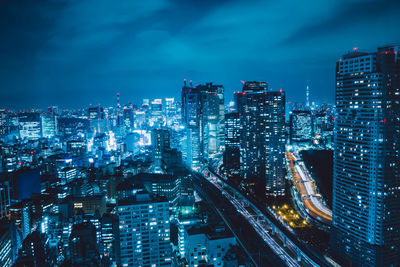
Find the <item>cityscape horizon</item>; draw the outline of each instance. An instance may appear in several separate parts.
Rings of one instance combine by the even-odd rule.
[[[0,4],[0,60],[0,266],[11,267],[92,267],[262,267],[266,266],[315,267],[394,267],[400,265],[400,57],[399,21],[400,0],[283,1],[243,0],[200,1],[162,0],[108,2],[104,0],[46,0],[38,2],[6,0]]]

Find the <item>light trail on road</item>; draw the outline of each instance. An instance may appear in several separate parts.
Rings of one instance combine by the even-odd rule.
[[[286,155],[289,162],[290,169],[292,173],[293,182],[300,195],[303,204],[307,212],[314,218],[329,224],[332,220],[332,212],[322,201],[321,197],[316,190],[314,182],[312,179],[303,162],[296,162],[299,161],[298,157],[287,151]]]

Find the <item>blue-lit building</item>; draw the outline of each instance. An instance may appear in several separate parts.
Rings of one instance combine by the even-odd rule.
[[[241,128],[240,119],[240,114],[236,112],[232,112],[234,113],[229,113],[225,114],[225,149],[223,157],[223,163],[225,168],[228,173],[237,173],[240,168],[240,132]]]
[[[223,151],[224,147],[224,90],[223,86],[210,83],[193,87],[191,83],[187,87],[186,80],[182,90],[182,119],[187,131],[186,150],[186,161],[189,166],[193,168],[198,168],[203,160],[207,161],[211,157],[215,154]]]
[[[42,137],[41,122],[40,113],[36,112],[23,112],[18,115],[19,129],[20,139],[36,140]]]
[[[54,137],[56,134],[57,126],[56,121],[57,123],[56,115],[51,113],[42,113],[41,116],[42,133],[42,137],[49,138]]]
[[[312,141],[313,133],[313,123],[311,110],[293,110],[290,114],[290,141],[291,143],[302,142],[310,142]]]
[[[169,221],[170,217],[169,204],[168,200],[164,197],[158,197],[150,195],[146,191],[137,192],[133,197],[118,200],[117,209],[117,213],[119,217],[120,224],[119,231],[120,229],[121,262],[122,266],[171,266],[172,259],[171,257],[170,234],[170,225]]]
[[[285,166],[284,162],[285,158],[285,93],[282,91],[268,91],[268,84],[265,82],[246,82],[243,87],[243,91],[235,94],[237,106],[237,110],[241,118],[240,147],[240,154],[241,174],[243,178],[243,185],[251,192],[263,197],[268,196],[279,196],[285,194]]]
[[[400,261],[400,131],[400,71],[399,46],[380,47],[376,53],[363,53],[356,51],[346,54],[336,64],[336,110],[337,114],[335,122],[334,147],[333,220],[331,239],[332,252],[355,265],[364,266],[397,266]]]

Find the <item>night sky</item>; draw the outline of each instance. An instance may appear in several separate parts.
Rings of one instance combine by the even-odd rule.
[[[195,84],[210,81],[225,85],[226,99],[231,101],[233,91],[241,90],[241,80],[267,80],[272,88],[286,90],[288,101],[304,101],[306,81],[310,83],[311,100],[334,102],[334,63],[345,53],[355,47],[362,51],[374,51],[378,46],[400,42],[400,1],[376,0],[372,1],[358,0],[278,0],[260,1],[240,0],[236,1],[218,0],[44,0],[0,0],[0,107],[13,108],[45,107],[49,105],[58,105],[62,107],[85,107],[91,104],[115,105],[115,94],[120,91],[122,103],[132,102],[140,103],[142,98],[179,97],[184,78],[192,79]]]

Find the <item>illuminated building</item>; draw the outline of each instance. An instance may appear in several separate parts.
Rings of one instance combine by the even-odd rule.
[[[6,135],[8,133],[7,116],[7,110],[3,109],[0,109],[0,136]]]
[[[140,173],[132,177],[132,182],[136,184],[142,184],[147,191],[152,194],[164,197],[166,197],[169,202],[174,206],[177,204],[178,198],[180,196],[180,192],[181,180],[179,176],[169,174],[149,173]]]
[[[81,157],[85,156],[85,155],[87,151],[87,145],[85,141],[81,140],[70,140],[68,141],[67,142],[67,152],[73,154],[77,156],[81,156]]]
[[[228,250],[233,246],[236,245],[235,237],[223,227],[219,226],[189,226],[185,228],[185,250],[184,254],[189,266],[198,266],[206,263],[213,266],[222,266],[223,258]]]
[[[164,126],[165,120],[164,122],[163,110],[162,99],[153,99],[155,100],[151,101],[150,110],[150,126],[156,128]]]
[[[186,86],[186,81],[182,91],[182,114],[183,122],[186,127],[186,137],[187,137],[185,150],[186,158],[187,165],[193,168],[199,168],[200,166],[202,154],[201,153],[200,136],[201,118],[200,120],[201,104],[201,96],[198,91],[191,87]]]
[[[144,127],[146,123],[146,116],[145,112],[140,110],[136,110],[134,114],[134,123],[135,129],[140,129]]]
[[[59,179],[61,185],[67,184],[77,177],[77,169],[72,167],[65,167],[60,170],[59,170],[57,174],[57,178]]]
[[[182,116],[183,122],[186,127],[187,134],[186,147],[186,160],[188,165],[193,168],[198,168],[203,160],[207,161],[213,155],[223,150],[224,146],[224,90],[223,86],[210,83],[193,87],[191,83],[187,87],[186,80],[182,90]]]
[[[86,196],[68,196],[66,201],[72,200],[73,209],[78,210],[82,209],[84,213],[93,215],[94,214],[98,211],[101,217],[105,212],[106,210],[106,202],[105,195],[101,194],[94,194],[96,195]]]
[[[34,112],[23,112],[25,113],[20,113],[18,116],[19,126],[19,130],[20,138],[22,139],[35,140],[41,138],[41,124],[40,113]]]
[[[129,130],[133,129],[134,125],[134,116],[133,109],[132,109],[128,107],[124,107],[123,112],[123,120],[125,128]]]
[[[64,136],[68,136],[73,135],[80,131],[85,131],[89,130],[89,126],[90,124],[88,120],[87,119],[68,117],[58,117],[57,120],[58,133]]]
[[[167,129],[153,129],[152,132],[152,143],[154,151],[154,166],[160,168],[161,166],[161,161],[162,153],[165,149],[169,149],[170,147],[170,131]]]
[[[207,83],[203,85],[198,85],[194,88],[199,91],[201,95],[201,120],[200,124],[202,148],[202,154],[205,159],[208,160],[208,158],[224,149],[224,139],[225,135],[224,122],[224,87],[221,85],[214,85],[211,83]]]
[[[246,82],[243,87],[243,91],[235,94],[237,106],[237,111],[241,114],[240,151],[241,174],[243,178],[243,186],[247,187],[252,193],[257,195],[262,198],[265,196],[277,196],[285,194],[285,166],[284,162],[285,142],[285,93],[281,91],[268,91],[268,84],[265,82]]]
[[[312,115],[311,110],[293,110],[290,115],[290,134],[291,140],[290,138],[291,143],[296,142],[311,142],[312,138],[313,127],[312,126]]]
[[[7,209],[10,204],[11,204],[10,193],[9,182],[7,181],[3,181],[1,182],[0,183],[0,219],[6,216],[7,214]]]
[[[27,200],[23,200],[25,201],[22,201],[21,220],[22,235],[22,239],[25,239],[27,235],[29,235],[31,232],[31,226],[32,222],[31,213],[31,207],[32,203]]]
[[[164,107],[167,124],[168,128],[169,127],[173,126],[175,117],[176,117],[177,113],[177,106],[174,98],[165,98],[165,105]]]
[[[95,107],[89,107],[88,110],[88,118],[91,119],[103,119],[104,117],[104,111],[103,107],[97,106]]]
[[[355,265],[370,266],[396,266],[400,261],[400,122],[400,71],[399,46],[380,47],[376,53],[361,53],[356,50],[343,56],[336,64],[336,112],[334,144],[333,221],[331,239],[331,246],[334,253]]]
[[[239,171],[240,167],[240,126],[241,128],[240,121],[240,113],[229,113],[225,115],[225,147],[224,156],[223,161],[224,159],[224,165],[225,169],[229,172],[235,172]]]
[[[57,126],[56,124],[57,120],[55,115],[50,113],[45,113],[41,114],[42,133],[42,137],[49,138],[54,137],[56,134]]]
[[[151,196],[146,192],[138,192],[134,197],[120,200],[118,200],[117,208],[120,224],[121,266],[171,266],[172,258],[171,260],[170,232],[170,225],[169,220],[170,218],[169,203],[167,199],[163,197],[155,197]]]
[[[119,225],[118,216],[114,214],[105,213],[101,219],[101,238],[102,254],[107,257],[109,257],[112,262],[119,266],[120,266],[120,250],[119,229]]]
[[[17,230],[15,226],[14,222],[9,221],[5,218],[0,221],[0,266],[12,266],[17,257],[18,248],[17,243]]]

